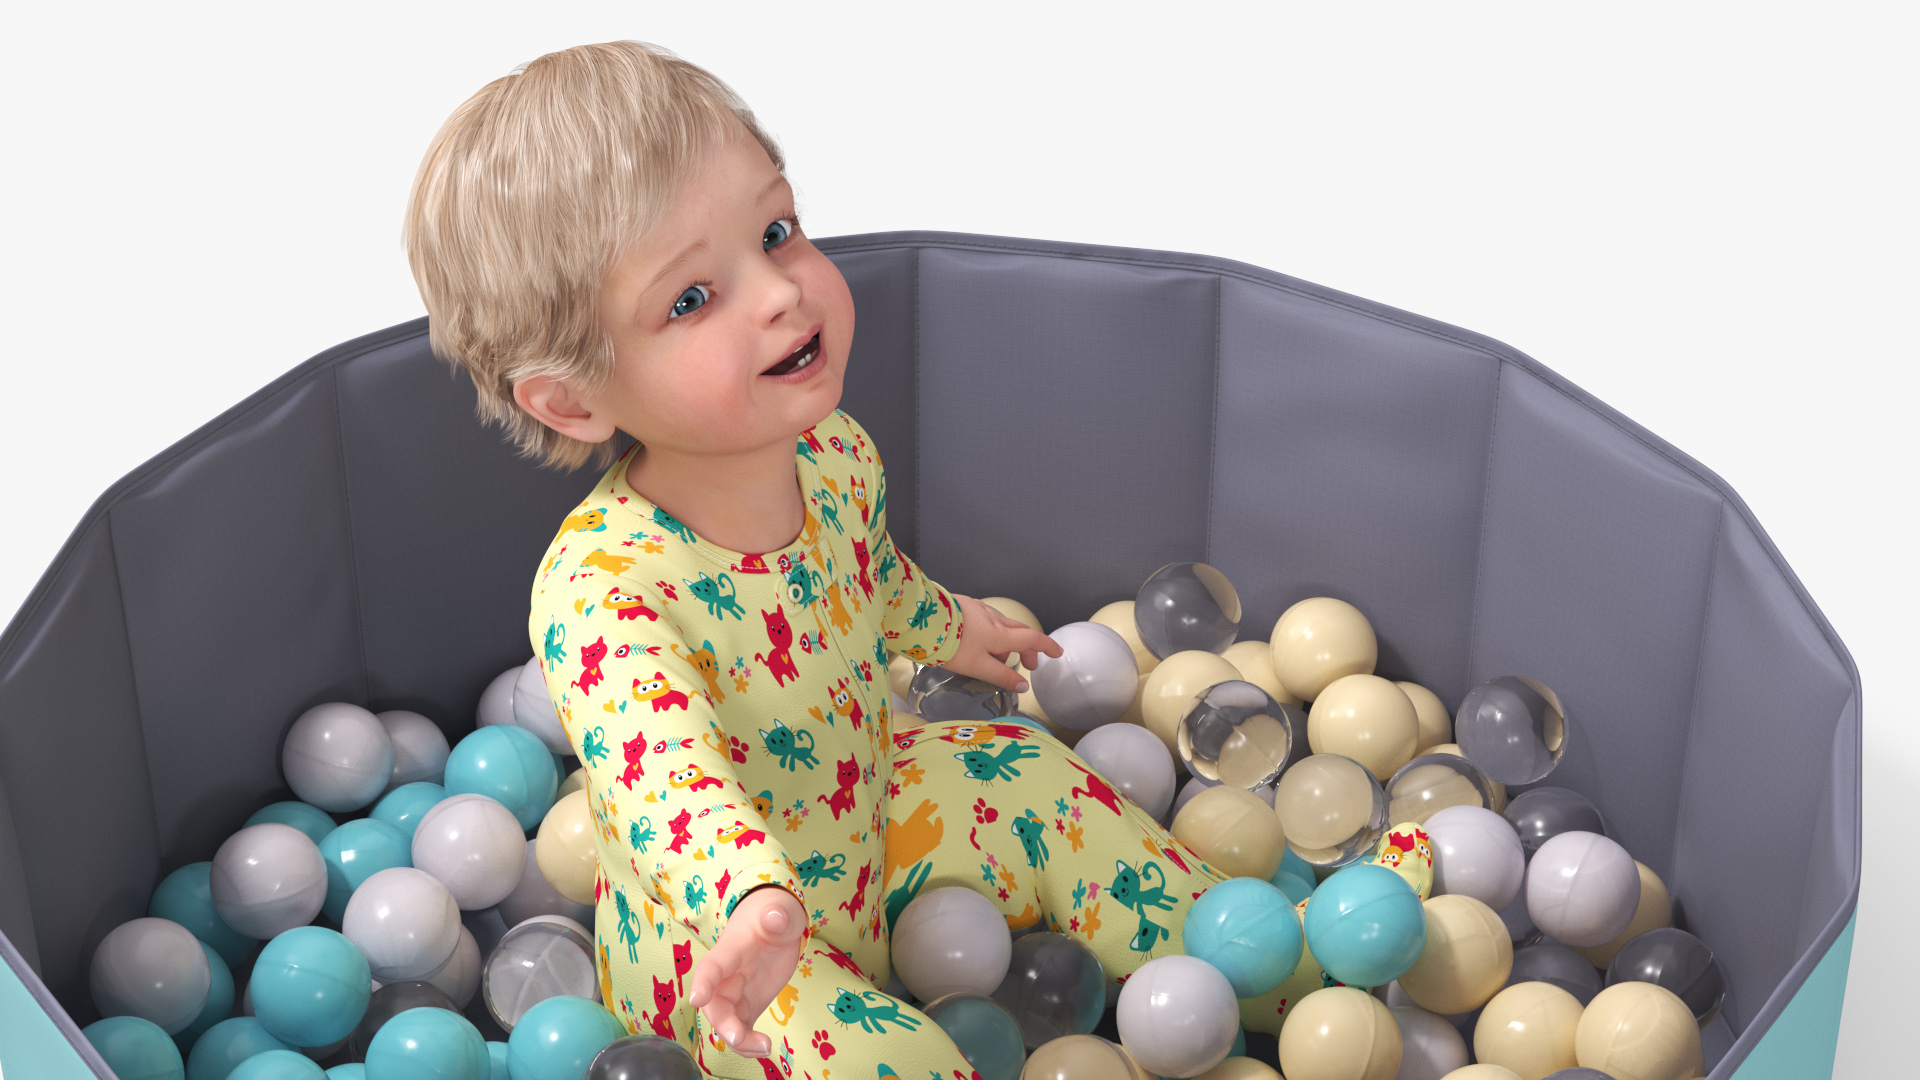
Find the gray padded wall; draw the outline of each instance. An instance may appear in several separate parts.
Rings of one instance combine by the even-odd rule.
[[[1537,675],[1565,695],[1575,720],[1568,754],[1551,781],[1594,796],[1618,838],[1673,886],[1680,921],[1719,949],[1731,986],[1710,1059],[1745,1032],[1715,1076],[1729,1073],[1852,911],[1859,876],[1859,681],[1843,648],[1734,494],[1694,461],[1499,341],[1261,269],[1203,256],[937,233],[896,233],[822,240],[856,296],[858,327],[843,407],[870,430],[888,468],[891,531],[929,573],[958,592],[1021,597],[1050,629],[1126,597],[1162,563],[1204,558],[1230,575],[1246,604],[1242,636],[1265,638],[1284,607],[1313,594],[1353,601],[1380,631],[1380,673],[1428,684],[1452,707],[1476,681],[1506,672]],[[83,521],[0,641],[0,925],[80,1024],[95,1018],[83,975],[98,938],[143,908],[160,875],[211,852],[257,806],[288,794],[277,772],[279,738],[302,709],[335,698],[421,711],[458,736],[488,679],[526,656],[525,601],[539,553],[593,476],[537,471],[474,419],[472,385],[430,356],[421,319],[341,346],[298,367],[114,485]]]

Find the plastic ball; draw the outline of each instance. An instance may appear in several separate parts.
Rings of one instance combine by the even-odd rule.
[[[443,884],[422,869],[395,866],[370,876],[353,894],[346,907],[341,924],[343,935],[363,952],[374,978],[387,982],[421,979],[444,964],[456,947],[461,923],[455,900]]]
[[[1077,1034],[1054,1039],[1039,1047],[1028,1057],[1021,1074],[1021,1080],[1144,1080],[1132,1058],[1118,1046],[1092,1034]]]
[[[367,1080],[482,1080],[490,1074],[490,1066],[484,1040],[474,1025],[458,1013],[435,1007],[416,1007],[393,1016],[374,1035],[366,1052]],[[583,1060],[576,1076],[586,1068]]]
[[[1211,964],[1227,978],[1237,999],[1255,997],[1277,988],[1298,966],[1304,943],[1298,919],[1294,917],[1291,900],[1267,881],[1237,876],[1211,886],[1190,906],[1182,927],[1182,942],[1186,954]]]
[[[1304,917],[1305,939],[1318,963],[1335,979],[1350,986],[1371,987],[1397,979],[1421,957],[1426,941],[1426,921],[1419,898],[1395,872],[1374,864],[1358,864],[1342,868],[1319,885]]]
[[[417,782],[440,783],[450,751],[450,745],[443,731],[429,718],[410,710],[388,710],[375,714],[387,731],[394,748],[394,765],[386,787],[388,792],[407,784]]]
[[[1446,1075],[1442,1080],[1523,1080],[1520,1076],[1504,1066],[1488,1063],[1477,1063],[1462,1068]]]
[[[703,1074],[690,1054],[676,1041],[651,1034],[633,1034],[616,1039],[596,1054],[585,1073],[585,1080],[702,1080]],[[488,1043],[489,1052],[497,1045],[506,1051],[505,1044]]]
[[[1476,1061],[1504,1066],[1521,1076],[1543,1076],[1563,1068],[1575,1067],[1574,1038],[1583,1007],[1573,995],[1553,984],[1535,981],[1508,985],[1487,1002],[1474,1029],[1473,1042]]]
[[[365,1080],[366,1075],[364,1063],[350,1062],[334,1066],[325,1071],[326,1080]],[[498,1080],[507,1080],[503,1077]]]
[[[1685,931],[1669,927],[1651,930],[1632,939],[1616,953],[1606,973],[1606,985],[1611,986],[1626,981],[1649,982],[1671,991],[1687,1005],[1699,1026],[1703,1028],[1717,1015],[1725,995],[1726,982],[1723,970],[1709,947],[1697,937]]]
[[[119,1080],[184,1080],[185,1066],[179,1049],[168,1033],[152,1021],[129,1015],[107,1017],[81,1029],[81,1033],[101,1056]]]
[[[1547,1076],[1543,1080],[1615,1080],[1611,1076],[1596,1069],[1591,1069],[1577,1066],[1573,1068],[1559,1070]]]
[[[1426,944],[1415,963],[1397,977],[1399,987],[1413,1003],[1443,1016],[1457,1016],[1481,1007],[1506,985],[1513,961],[1512,944],[1498,915],[1481,901],[1465,895],[1437,895],[1424,903]],[[1322,903],[1324,882],[1314,904]]]
[[[1271,643],[1264,640],[1250,639],[1235,642],[1220,653],[1239,671],[1239,678],[1259,687],[1277,702],[1299,708],[1304,703],[1284,686],[1273,669]],[[1302,725],[1296,731],[1305,731]],[[1304,742],[1304,735],[1297,741]]]
[[[1282,1029],[1278,1041],[1278,1056],[1281,1072],[1290,1080],[1393,1080],[1400,1068],[1403,1052],[1399,1027],[1387,1006],[1362,989],[1346,986],[1319,989],[1305,995],[1292,1007],[1295,1014]]]
[[[469,929],[463,925],[460,929],[458,942],[448,960],[423,980],[446,993],[458,1009],[464,1010],[478,992],[480,982],[482,959],[477,940]]]
[[[1280,615],[1269,638],[1273,669],[1284,686],[1303,701],[1314,701],[1328,684],[1347,675],[1373,673],[1377,661],[1378,645],[1374,630],[1364,615],[1350,603],[1329,597],[1315,597],[1296,602]]]
[[[570,756],[574,751],[551,697],[540,657],[530,658],[516,677],[512,698],[512,709],[515,725],[535,735],[552,754]]]
[[[1502,816],[1482,807],[1462,805],[1443,809],[1429,817],[1425,826],[1433,842],[1434,884],[1435,893],[1474,896],[1496,912],[1508,906],[1519,893],[1527,871],[1526,857],[1517,834]]]
[[[1159,664],[1159,657],[1150,651],[1140,639],[1138,625],[1133,612],[1136,601],[1129,599],[1106,604],[1093,614],[1088,621],[1109,627],[1117,632],[1128,645],[1135,658],[1137,672],[1143,677]]]
[[[1148,961],[1139,967],[1122,987],[1116,1007],[1116,1025],[1123,1045],[1139,1066],[1161,1077],[1193,1077],[1217,1065],[1228,1055],[1238,1031],[1238,1011],[1233,988],[1221,971],[1192,956],[1170,955]]]
[[[243,1060],[274,1050],[293,1050],[290,1046],[273,1036],[252,1016],[242,1016],[227,1019],[215,1024],[195,1041],[187,1060],[187,1080],[219,1080],[229,1075]]]
[[[355,1060],[364,1061],[375,1037],[390,1019],[407,1011],[422,1008],[435,1008],[455,1012],[459,1011],[454,1002],[440,989],[426,982],[409,980],[387,983],[374,992],[362,1017],[348,1039],[348,1053]]]
[[[337,925],[342,918],[350,896],[367,878],[381,870],[411,865],[410,841],[395,825],[373,818],[365,818],[348,822],[340,826],[320,842],[319,849],[327,865],[328,885],[322,912]]]
[[[576,1080],[585,1072],[594,1057],[609,1044],[627,1034],[619,1020],[595,1001],[581,996],[561,995],[544,1000],[528,1010],[509,1035],[509,1071],[514,1080]]]
[[[1496,677],[1474,688],[1464,698],[1454,720],[1456,740],[1464,755],[1475,762],[1490,778],[1503,784],[1529,784],[1544,778],[1557,766],[1565,746],[1567,715],[1554,690],[1533,679],[1512,675]]]
[[[1574,947],[1575,951],[1595,967],[1605,971],[1621,948],[1634,938],[1649,931],[1672,926],[1672,899],[1665,885],[1649,867],[1636,861],[1635,865],[1639,878],[1640,894],[1633,917],[1627,928],[1603,945],[1590,947]]]
[[[586,905],[594,900],[594,887],[599,865],[596,843],[597,829],[590,809],[588,793],[581,789],[555,802],[540,824],[533,852],[540,873],[558,894],[575,904]]]
[[[1591,947],[1606,943],[1630,926],[1640,898],[1640,877],[1634,861],[1620,844],[1598,834],[1575,831],[1558,834],[1540,847],[1526,870],[1528,913],[1537,927],[1556,941],[1575,947]]]
[[[1603,987],[1602,976],[1583,958],[1567,946],[1543,942],[1514,950],[1508,985],[1537,981],[1552,984],[1569,993],[1583,1008]]]
[[[1174,819],[1171,832],[1202,860],[1226,876],[1268,879],[1278,869],[1287,840],[1278,817],[1259,797],[1243,789],[1222,784],[1197,793]]]
[[[1049,635],[1063,650],[1059,658],[1041,654],[1030,681],[1034,696],[1052,723],[1079,731],[1088,731],[1118,719],[1135,697],[1139,673],[1131,648],[1118,632],[1094,622],[1074,622],[1059,627]]]
[[[170,1034],[184,1030],[197,1019],[206,1003],[213,976],[202,944],[187,928],[164,918],[144,917],[125,922],[111,930],[97,946],[90,964],[90,986],[94,1003],[104,1017],[135,1016],[151,1022]]]
[[[988,721],[1012,714],[1017,707],[1019,695],[994,684],[935,665],[915,663],[905,698],[913,711],[924,719],[935,722],[958,721]]]
[[[211,979],[207,999],[197,1017],[185,1028],[173,1035],[173,1040],[183,1054],[189,1051],[196,1040],[214,1025],[230,1016],[233,1010],[236,989],[231,969],[226,960],[203,940],[201,945],[208,961]]]
[[[538,839],[527,840],[527,859],[520,879],[513,891],[496,905],[502,920],[510,927],[536,915],[547,914],[562,915],[586,926],[594,922],[594,910],[589,903],[577,903],[556,891],[543,872],[537,858]],[[556,803],[557,808],[564,798]]]
[[[1074,746],[1074,752],[1112,786],[1157,820],[1164,815],[1174,796],[1175,767],[1162,742],[1151,732],[1137,725],[1116,723],[1102,726],[1087,734]]]
[[[1030,1049],[1060,1038],[1090,1033],[1098,1023],[1106,1005],[1106,975],[1098,958],[1081,942],[1061,933],[1043,931],[1023,936],[1013,942],[1006,976],[990,995],[1018,1020],[1025,1045]]]
[[[1467,1065],[1469,1058],[1466,1042],[1459,1030],[1445,1018],[1414,1005],[1388,1007],[1401,1035],[1402,1058],[1395,1080],[1436,1080]]]
[[[319,1065],[296,1050],[278,1049],[257,1054],[240,1062],[227,1076],[227,1080],[325,1080],[325,1074]]]
[[[475,728],[505,725],[514,725],[516,721],[513,708],[513,699],[524,664],[517,664],[502,672],[491,680],[482,694],[476,710]]]
[[[219,915],[214,905],[210,885],[212,861],[189,863],[167,875],[155,890],[148,906],[147,915],[178,923],[221,955],[229,965],[243,964],[260,942],[233,929]]]
[[[510,1080],[509,1063],[509,1048],[507,1042],[490,1040],[487,1043],[490,1067],[490,1080]],[[677,1080],[670,1075],[665,1080]]]
[[[494,906],[515,890],[526,863],[525,829],[510,810],[492,798],[477,794],[450,795],[423,814],[412,841],[412,865],[436,878],[448,888],[460,910],[476,910]],[[550,769],[552,758],[543,757]]]
[[[231,928],[249,937],[267,941],[285,930],[310,923],[323,907],[327,888],[327,868],[316,843],[304,832],[284,824],[264,823],[244,827],[221,844],[212,862],[208,885],[218,914]]]
[[[1316,754],[1303,759],[1284,772],[1275,788],[1274,810],[1294,854],[1315,867],[1341,866],[1375,848],[1388,823],[1385,793],[1371,772],[1359,763],[1340,755]]]
[[[1491,783],[1473,763],[1462,756],[1444,753],[1426,753],[1413,758],[1395,772],[1384,786],[1388,804],[1388,814],[1393,820],[1423,823],[1436,813],[1454,806],[1467,806],[1490,809],[1494,801]]]
[[[1526,894],[1523,877],[1523,884],[1519,894],[1512,903],[1500,911],[1499,915],[1508,930],[1510,939],[1516,948],[1527,946],[1540,942],[1543,936],[1533,924],[1526,908]]]
[[[1604,819],[1597,807],[1585,796],[1569,789],[1557,787],[1542,787],[1531,789],[1513,798],[1503,815],[1519,835],[1528,859],[1547,841],[1562,832],[1581,831],[1607,835]]]
[[[908,903],[897,918],[891,938],[892,964],[905,987],[919,1000],[930,1001],[952,994],[990,995],[1007,976],[1012,953],[1012,943],[1005,919],[989,899],[967,887],[943,887],[922,892]]]
[[[478,729],[460,740],[448,757],[443,783],[450,797],[464,794],[483,795],[506,807],[518,821],[522,833],[537,826],[552,804],[560,778],[552,754],[536,735],[516,726],[502,725]]]
[[[282,745],[281,766],[290,787],[300,799],[328,812],[348,812],[368,806],[386,789],[394,767],[394,747],[386,728],[372,712],[351,703],[331,702],[312,707],[295,720]]]
[[[1244,1039],[1236,1043],[1235,1051],[1220,1064],[1200,1075],[1199,1080],[1281,1080],[1280,1074],[1270,1066],[1258,1060],[1245,1056]]]
[[[1489,808],[1503,815],[1509,803],[1505,785],[1489,778],[1486,782],[1492,793],[1492,802]],[[1425,754],[1445,754],[1465,759],[1457,744],[1440,744],[1427,749]],[[1485,776],[1483,770],[1480,775]]]
[[[1274,783],[1291,760],[1296,741],[1305,730],[1305,714],[1296,707],[1279,702],[1261,687],[1241,679],[1231,679],[1208,687],[1180,719],[1176,734],[1176,749],[1189,771],[1199,777],[1247,789]]]
[[[1386,830],[1368,861],[1388,869],[1400,876],[1423,902],[1433,894],[1433,842],[1426,830],[1411,822],[1402,822]]]
[[[384,795],[370,811],[370,818],[396,826],[410,846],[421,819],[427,811],[447,797],[446,789],[437,782],[416,781],[398,786]]]
[[[1163,659],[1179,651],[1196,650],[1218,653],[1234,642],[1243,610],[1237,592],[1223,573],[1208,564],[1196,562],[1175,562],[1159,568],[1145,581],[1136,596],[1133,613],[1141,642],[1153,655]]]
[[[1190,776],[1177,795],[1163,820],[1170,827],[1170,823],[1199,792],[1211,787],[1222,786],[1216,781],[1211,781],[1199,776]],[[1274,797],[1274,788],[1270,785],[1262,785],[1252,789],[1252,793],[1260,797],[1271,809]]]
[[[1417,741],[1416,756],[1427,753],[1431,747],[1452,742],[1454,737],[1451,717],[1444,703],[1433,691],[1419,684],[1408,681],[1396,681],[1396,685],[1404,692],[1415,708],[1419,734]]]
[[[1579,1066],[1603,1071],[1619,1080],[1681,1080],[1705,1074],[1703,1050],[1699,1031],[1686,1004],[1670,991],[1653,983],[1629,981],[1611,985],[1600,992],[1581,1014],[1575,1034],[1575,1053]]]
[[[322,1047],[348,1037],[365,1013],[371,993],[369,964],[358,948],[342,934],[322,927],[310,926],[293,928],[269,941],[256,961],[248,983],[254,1015],[276,1038],[296,1047]]]
[[[1361,762],[1383,783],[1413,757],[1419,734],[1417,717],[1411,701],[1395,683],[1372,674],[1353,674],[1336,679],[1323,688],[1308,712],[1307,736],[1312,752],[1340,754]]]
[[[1140,725],[1159,737],[1175,760],[1181,760],[1178,737],[1182,721],[1209,688],[1225,682],[1243,682],[1236,668],[1219,654],[1202,650],[1186,650],[1166,656],[1146,678],[1139,690],[1140,708]]]
[[[943,995],[922,1007],[922,1012],[944,1031],[983,1080],[1018,1080],[1026,1054],[1019,1023],[1006,1009],[989,997],[968,993]]]
[[[600,990],[593,952],[592,934],[582,925],[560,916],[544,915],[531,918],[507,931],[485,960],[482,971],[481,993],[487,1009],[503,1029],[511,1033],[532,1009],[548,999],[571,996],[596,1001]]]

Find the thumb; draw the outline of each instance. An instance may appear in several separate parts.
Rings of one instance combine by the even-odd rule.
[[[799,937],[801,928],[788,909],[790,905],[786,903],[776,903],[768,906],[760,915],[759,922],[763,935],[769,942],[784,943]]]

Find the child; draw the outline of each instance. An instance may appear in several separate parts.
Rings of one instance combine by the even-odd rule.
[[[600,861],[594,926],[603,1001],[629,1028],[680,1040],[709,1073],[736,1078],[969,1076],[971,1068],[936,1024],[888,993],[890,925],[915,894],[965,885],[992,899],[1015,932],[1040,924],[1085,942],[1119,980],[1151,956],[1178,952],[1185,907],[1220,877],[1034,723],[926,724],[894,731],[886,669],[890,651],[1024,691],[1006,656],[1061,655],[1053,640],[929,580],[888,535],[882,458],[862,427],[837,407],[855,327],[851,294],[835,266],[802,234],[780,152],[730,90],[707,73],[653,46],[625,41],[554,52],[487,86],[455,111],[427,151],[409,203],[406,244],[431,320],[432,346],[472,375],[482,417],[501,421],[523,452],[562,469],[592,463],[606,471],[563,523],[536,570],[528,629],[555,704],[587,773]],[[613,461],[617,430],[639,441]]]

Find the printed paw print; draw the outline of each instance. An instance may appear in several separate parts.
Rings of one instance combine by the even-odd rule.
[[[737,763],[745,763],[748,758],[748,745],[740,738],[729,736],[730,746],[730,751],[733,761]]]
[[[973,811],[977,822],[981,824],[989,824],[996,821],[999,815],[997,809],[987,806],[983,798],[977,798],[973,807]]]
[[[836,1052],[834,1047],[828,1040],[828,1032],[824,1030],[816,1030],[812,1036],[812,1045],[823,1061],[829,1059]]]

